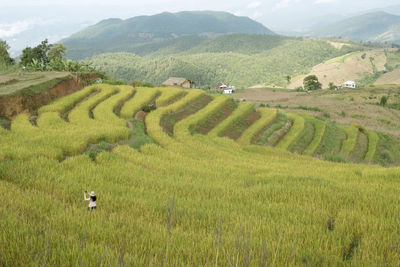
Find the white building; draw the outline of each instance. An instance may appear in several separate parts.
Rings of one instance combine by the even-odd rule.
[[[349,88],[356,88],[357,84],[355,81],[346,81],[343,85],[344,87]]]
[[[224,89],[223,92],[223,94],[232,94],[233,93],[233,89]]]

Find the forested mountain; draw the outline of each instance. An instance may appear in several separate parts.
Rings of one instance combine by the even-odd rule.
[[[322,27],[310,33],[311,36],[322,37],[341,37],[357,41],[393,42],[400,40],[400,16],[393,15],[385,12],[380,11],[366,14],[360,16],[352,17],[330,25]]]
[[[186,11],[188,12],[170,13],[163,13],[151,16],[140,16],[124,20],[118,19],[110,19],[104,20],[77,33],[62,41],[68,48],[68,57],[75,59],[80,59],[105,52],[134,52],[139,54],[150,47],[143,48],[144,43],[147,45],[156,42],[155,47],[164,41],[174,44],[175,38],[186,36],[193,36],[185,39],[190,44],[208,37],[214,37],[223,34],[237,33],[258,34],[275,34],[261,24],[247,17],[239,17],[226,12],[204,11]],[[181,39],[178,44],[183,44]]]
[[[195,81],[199,87],[212,86],[219,82],[224,82],[240,87],[244,87],[264,83],[271,85],[284,86],[286,82],[286,75],[292,76],[308,72],[314,66],[324,61],[337,56],[346,54],[353,49],[349,46],[344,46],[339,50],[325,40],[316,40],[275,36],[264,36],[235,34],[223,36],[210,40],[204,41],[200,44],[177,54],[176,44],[143,56],[139,56],[133,53],[109,53],[93,56],[91,60],[95,66],[117,79],[132,80],[142,80],[160,84],[171,76],[184,77]],[[176,52],[168,54],[168,50]]]

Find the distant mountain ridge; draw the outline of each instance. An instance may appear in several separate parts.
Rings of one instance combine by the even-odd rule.
[[[396,43],[400,38],[400,16],[390,14],[382,11],[379,11],[349,18],[317,29],[308,34],[315,37],[341,37],[357,41],[389,42]]]
[[[205,38],[208,37],[213,37],[224,34],[240,33],[251,34],[261,34],[274,35],[274,33],[263,25],[247,17],[239,17],[226,12],[206,11],[186,11],[177,13],[165,13],[149,16],[141,16],[130,18],[125,20],[117,19],[110,19],[104,20],[77,33],[61,41],[68,47],[68,55],[70,58],[79,59],[106,52],[127,52],[131,51],[136,47],[144,44],[148,44],[155,41],[172,40],[179,37],[194,35]]]

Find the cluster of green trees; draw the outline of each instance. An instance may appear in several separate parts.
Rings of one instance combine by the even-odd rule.
[[[48,40],[46,39],[37,46],[33,48],[27,46],[22,52],[22,57],[21,55],[20,65],[30,70],[37,71],[58,71],[81,72],[94,72],[96,71],[90,62],[86,61],[82,62],[78,62],[70,60],[65,60],[66,52],[67,48],[62,44],[49,44]]]
[[[6,41],[4,41],[0,40],[0,69],[1,69],[14,64],[15,62],[16,61],[12,58],[11,57],[8,51],[10,48]]]
[[[45,40],[35,47],[26,47],[23,52],[17,65],[16,62],[10,55],[8,51],[10,48],[6,41],[0,41],[0,69],[6,69],[15,65],[29,71],[58,71],[81,72],[97,72],[96,68],[88,61],[79,62],[70,60],[66,60],[66,52],[67,48],[62,44],[50,44],[46,38]]]
[[[187,78],[196,82],[197,87],[215,86],[219,82],[225,82],[240,87],[245,87],[260,84],[286,86],[290,77],[309,72],[312,67],[331,58],[345,54],[349,51],[336,49],[326,41],[276,37],[258,37],[243,35],[234,35],[232,36],[224,36],[214,40],[207,41],[195,48],[176,53],[176,49],[165,48],[160,50],[155,54],[149,54],[143,57],[132,53],[110,53],[98,55],[91,58],[94,65],[114,78],[126,80],[139,80],[148,81],[159,85],[171,76]],[[268,45],[262,43],[270,40]],[[255,44],[249,44],[256,40]],[[176,43],[173,47],[178,47]],[[240,40],[236,39],[241,36]],[[239,40],[234,42],[231,40]],[[168,55],[168,51],[172,53]]]

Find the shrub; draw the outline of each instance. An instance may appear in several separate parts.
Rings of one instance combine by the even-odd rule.
[[[387,96],[382,96],[380,100],[380,104],[381,106],[385,106],[387,104],[388,98]]]

